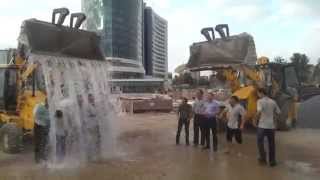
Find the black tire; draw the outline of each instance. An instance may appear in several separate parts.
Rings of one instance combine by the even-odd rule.
[[[23,133],[22,129],[18,127],[15,123],[7,123],[2,126],[0,130],[0,147],[2,151],[6,153],[13,154],[21,152],[22,148],[23,137]]]
[[[280,107],[281,113],[276,122],[276,127],[278,130],[285,131],[290,130],[292,126],[292,120],[288,120],[289,116],[290,107],[292,104],[293,103],[292,100],[288,99],[283,102],[283,103]]]

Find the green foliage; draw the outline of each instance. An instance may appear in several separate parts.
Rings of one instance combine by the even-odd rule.
[[[194,85],[194,81],[190,73],[184,73],[183,76],[183,84],[185,84]]]
[[[185,73],[179,76],[175,76],[172,83],[174,84],[172,85],[178,85],[187,84],[191,86],[193,86],[195,84],[195,80],[192,77],[190,73]]]
[[[286,64],[287,62],[283,57],[279,56],[278,56],[274,58],[274,62],[281,64]]]
[[[210,82],[209,82],[208,78],[202,77],[198,80],[200,81],[198,82],[200,86],[209,86]]]
[[[308,78],[309,78],[311,71],[310,73],[310,68],[309,64],[308,64],[310,60],[309,59],[305,54],[298,53],[294,53],[290,59],[291,61],[295,66],[296,67],[299,80],[304,83],[308,82]]]
[[[320,58],[318,58],[318,61],[315,67],[312,77],[314,82],[318,84],[320,84]]]

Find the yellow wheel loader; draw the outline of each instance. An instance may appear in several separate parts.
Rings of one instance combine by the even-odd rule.
[[[27,71],[23,71],[23,65],[0,65],[0,80],[1,86],[0,93],[0,121],[1,125],[0,132],[0,146],[3,151],[9,153],[16,153],[21,150],[22,146],[23,135],[31,133],[34,125],[33,114],[33,109],[35,105],[45,100],[45,93],[37,90],[32,86],[27,86],[26,82],[28,81],[32,83],[32,76],[27,75]],[[28,72],[32,73],[29,68]]]
[[[79,13],[71,14],[70,22],[70,26],[64,26],[63,24],[66,18],[69,14],[69,10],[65,8],[60,8],[53,11],[51,23],[32,19],[24,21],[22,25],[20,35],[18,39],[18,48],[10,64],[0,65],[0,147],[4,152],[11,153],[19,153],[23,148],[23,137],[28,134],[33,135],[34,122],[33,111],[35,106],[39,103],[44,102],[46,95],[46,91],[44,79],[38,67],[37,63],[28,63],[28,56],[35,55],[65,57],[74,57],[89,60],[104,60],[103,54],[100,48],[100,38],[96,33],[86,31],[79,29],[86,18],[85,14]]]
[[[295,67],[291,64],[284,64],[270,63],[267,57],[257,58],[254,40],[252,36],[246,33],[230,36],[228,25],[224,24],[222,25],[217,25],[216,28],[204,28],[200,31],[205,37],[207,41],[195,43],[190,47],[190,58],[187,67],[192,71],[198,71],[211,70],[217,72],[217,78],[228,83],[230,88],[234,95],[238,97],[247,110],[247,118],[252,125],[256,125],[255,119],[257,107],[257,102],[258,98],[256,93],[258,88],[265,88],[268,92],[270,97],[277,102],[281,109],[281,114],[276,121],[277,128],[281,130],[286,130],[293,126],[297,119],[297,113],[298,103],[320,93],[320,89],[312,88],[306,88],[302,87],[298,79]],[[221,38],[216,38],[214,29],[218,32]]]

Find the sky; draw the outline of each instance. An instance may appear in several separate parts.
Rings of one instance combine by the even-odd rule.
[[[189,47],[192,43],[204,40],[199,31],[204,27],[214,27],[218,24],[229,24],[231,35],[247,32],[253,36],[255,40],[258,56],[267,56],[271,58],[278,56],[282,56],[287,59],[295,52],[304,53],[310,57],[312,63],[316,63],[318,58],[320,58],[320,0],[217,0],[145,0],[146,3],[154,9],[156,13],[168,20],[169,30],[168,28],[169,36],[168,45],[169,55],[168,59],[169,63],[169,71],[173,71],[177,66],[188,61],[189,55]],[[50,21],[52,9],[59,7],[68,7],[72,12],[81,11],[81,0],[0,0],[0,21],[3,25],[0,29],[0,49],[11,47],[16,47],[17,37],[19,33],[21,23],[24,19],[35,18]]]

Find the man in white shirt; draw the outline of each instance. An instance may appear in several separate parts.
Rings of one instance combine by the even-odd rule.
[[[259,156],[259,162],[263,164],[266,164],[266,154],[264,146],[264,137],[267,137],[268,141],[269,149],[269,164],[271,167],[276,166],[275,151],[275,130],[274,115],[276,114],[280,114],[280,110],[278,106],[275,101],[268,97],[265,89],[259,89],[258,92],[259,99],[257,103],[257,116],[258,124],[257,141],[260,158]]]
[[[79,151],[80,145],[80,141],[79,137],[80,137],[81,130],[78,123],[76,122],[75,118],[77,118],[76,111],[76,103],[74,99],[70,96],[66,87],[63,83],[60,87],[62,97],[60,101],[56,104],[55,120],[56,134],[56,152],[58,162],[62,162],[64,160],[65,156],[69,156],[70,154],[74,154]]]
[[[227,147],[226,153],[229,153],[230,149],[231,149],[233,137],[234,138],[238,144],[242,144],[242,131],[245,123],[245,119],[246,111],[239,101],[239,98],[235,96],[232,96],[229,101],[231,106],[228,111],[227,116],[227,126],[226,137],[228,144],[228,149]]]
[[[66,143],[67,131],[65,128],[63,117],[63,113],[61,110],[57,110],[55,113],[56,137],[56,154],[58,162],[62,162],[65,156],[66,152]]]
[[[95,98],[93,95],[94,94],[88,94],[88,102],[87,117],[87,121],[86,123],[88,135],[89,145],[89,149],[88,149],[90,156],[88,157],[90,161],[94,161],[101,157],[101,137],[98,116],[98,111]]]
[[[203,115],[203,113],[205,109],[205,100],[203,99],[203,95],[204,93],[200,88],[197,92],[197,97],[194,103],[193,104],[193,108],[194,120],[193,124],[194,130],[194,141],[193,139],[194,146],[198,146],[199,142],[199,133],[201,133],[200,138],[201,142],[201,146],[205,144],[205,136],[203,123],[205,118]]]

